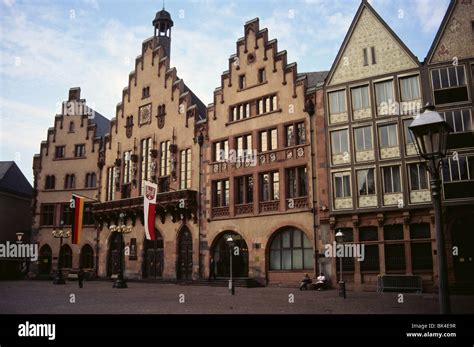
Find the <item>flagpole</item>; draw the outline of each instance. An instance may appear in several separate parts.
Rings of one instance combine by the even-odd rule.
[[[99,200],[95,199],[79,194],[73,192],[72,195],[74,195],[87,199],[97,202],[101,202]]]

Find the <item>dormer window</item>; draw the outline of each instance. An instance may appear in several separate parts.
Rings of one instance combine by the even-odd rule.
[[[150,96],[150,87],[144,87],[142,90],[142,99],[147,98]]]

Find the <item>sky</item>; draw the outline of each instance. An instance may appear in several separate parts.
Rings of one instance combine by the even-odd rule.
[[[121,91],[127,85],[129,73],[133,70],[135,58],[140,54],[142,41],[153,35],[152,19],[163,6],[162,0],[0,0],[0,161],[14,160],[32,184],[32,158],[39,150],[41,141],[46,139],[47,129],[53,125],[55,114],[60,113],[60,103],[67,99],[69,87],[81,87],[81,95],[93,109],[110,119],[114,117],[116,104],[121,101]],[[220,74],[227,69],[229,56],[235,53],[237,39],[243,36],[245,22],[256,17],[260,17],[260,27],[269,29],[269,39],[278,38],[278,49],[288,51],[288,62],[297,62],[299,72],[329,70],[359,5],[361,0],[166,0],[165,6],[174,21],[172,32],[171,65],[177,68],[178,75],[206,105],[212,102],[213,90],[220,85]],[[420,60],[424,60],[448,6],[450,0],[373,0],[369,2]]]

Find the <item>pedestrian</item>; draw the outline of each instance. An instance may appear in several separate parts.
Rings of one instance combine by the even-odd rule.
[[[318,277],[317,276],[316,289],[320,291],[325,289],[326,287],[326,280],[325,276],[323,272],[322,271]]]
[[[309,289],[309,285],[313,282],[312,281],[308,274],[305,274],[305,275],[300,285],[300,290],[307,289]]]
[[[216,277],[215,270],[215,265],[216,265],[215,261],[213,257],[211,257],[210,267],[209,274],[209,280],[208,278],[209,282],[211,279],[211,276],[215,281]]]
[[[78,280],[79,288],[83,288],[84,274],[84,272],[82,268],[80,268],[78,275]]]

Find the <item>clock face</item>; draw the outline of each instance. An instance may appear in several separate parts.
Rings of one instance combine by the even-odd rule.
[[[149,124],[151,121],[151,104],[150,104],[140,107],[139,112],[139,126],[146,124]]]

